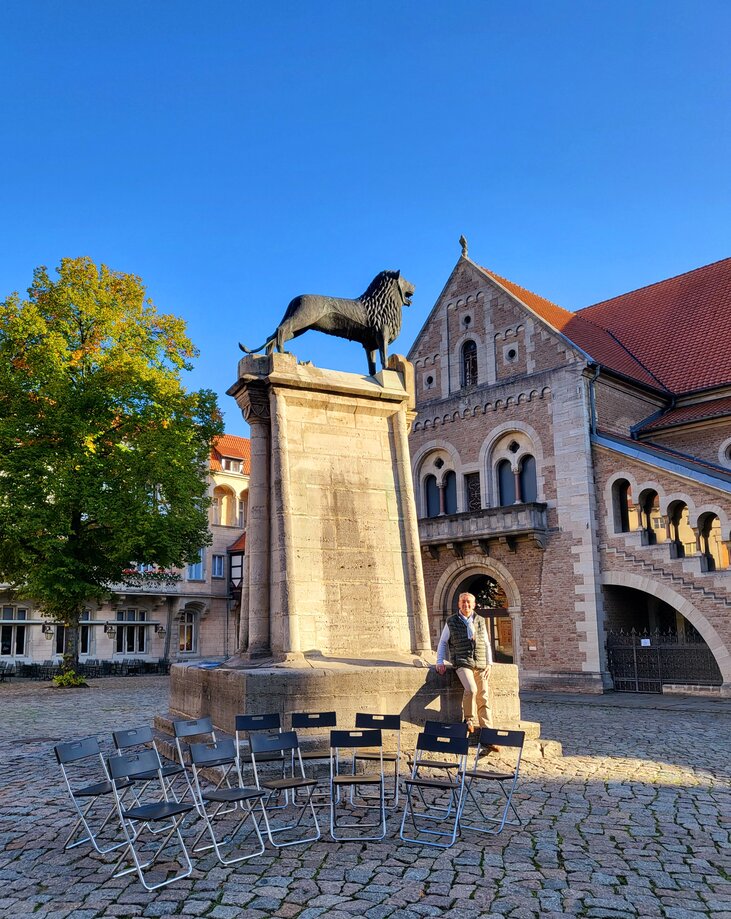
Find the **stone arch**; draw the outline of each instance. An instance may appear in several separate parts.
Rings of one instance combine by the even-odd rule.
[[[605,571],[602,576],[602,584],[606,586],[628,587],[654,596],[668,604],[682,614],[701,635],[713,654],[721,672],[724,684],[731,683],[731,653],[714,627],[692,603],[670,587],[649,577],[641,576],[633,573],[618,571]]]
[[[691,511],[691,503],[687,501],[689,508],[690,525],[697,528],[699,519],[703,516],[709,514],[717,516],[721,527],[726,539],[728,536],[730,527],[728,515],[724,509],[720,505],[705,504]]]
[[[433,615],[443,618],[445,612],[450,611],[452,595],[462,581],[471,575],[486,575],[493,578],[500,586],[508,599],[508,612],[512,621],[513,634],[514,661],[519,667],[521,662],[520,639],[520,625],[522,613],[522,606],[519,589],[515,580],[507,567],[494,558],[481,555],[469,554],[460,559],[457,559],[445,568],[436,586],[431,609]]]
[[[497,482],[495,476],[495,462],[493,453],[496,443],[506,434],[512,432],[522,433],[530,442],[531,446],[530,452],[536,461],[536,473],[537,501],[543,501],[545,492],[545,473],[544,458],[541,439],[533,427],[524,422],[516,420],[501,422],[493,428],[483,442],[480,449],[478,460],[482,483],[482,507],[492,507],[497,506]]]
[[[435,475],[437,482],[441,484],[448,472],[453,471],[457,478],[457,484],[461,481],[463,465],[459,454],[453,445],[446,440],[434,439],[422,445],[412,459],[412,473],[416,493],[417,515],[421,517],[427,517],[427,501],[425,483],[427,472]],[[427,469],[428,460],[435,454],[443,454],[444,464],[440,469]],[[461,491],[457,486],[457,512],[463,510]]]

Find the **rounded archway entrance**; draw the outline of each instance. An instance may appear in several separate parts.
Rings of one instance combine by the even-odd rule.
[[[493,654],[493,660],[497,663],[514,663],[514,657],[512,620],[508,608],[508,597],[495,579],[483,573],[473,573],[460,581],[454,591],[451,603],[451,612],[458,613],[458,602],[460,594],[465,592],[472,593],[476,599],[476,613],[485,619],[490,637]]]
[[[678,610],[679,603],[673,604],[671,595],[664,597],[627,584],[609,584],[605,581],[604,594],[607,658],[608,667],[616,691],[635,692],[662,692],[664,685],[673,684],[677,685],[718,686],[723,685],[723,675],[710,647],[698,628]]]

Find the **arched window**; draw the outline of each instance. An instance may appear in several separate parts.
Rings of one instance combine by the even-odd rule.
[[[524,503],[536,502],[537,498],[536,462],[534,457],[530,455],[526,455],[522,461],[519,474],[519,478],[521,498]]]
[[[659,498],[657,492],[651,489],[647,489],[640,496],[639,502],[641,510],[641,526],[643,534],[643,544],[648,545],[654,545],[665,540],[665,534],[662,524],[662,520],[659,513]]]
[[[681,501],[675,501],[668,508],[667,515],[671,557],[680,558],[694,555],[697,550],[695,534],[689,524],[689,514],[687,505]]]
[[[629,503],[631,492],[630,483],[624,479],[619,479],[612,484],[612,496],[614,527],[614,532],[618,533],[630,531]]]
[[[444,478],[445,498],[445,514],[453,514],[457,512],[457,500],[456,475],[454,471],[449,471]]]
[[[727,547],[723,542],[719,518],[714,514],[705,514],[699,519],[698,527],[700,542],[700,548],[704,562],[703,567],[708,571],[722,570],[729,567],[729,555]]]
[[[511,464],[509,460],[503,459],[498,464],[497,468],[500,506],[507,506],[515,503],[515,478],[511,468]]]
[[[465,387],[476,385],[478,381],[477,352],[476,342],[469,340],[463,344],[461,351],[462,386]]]
[[[424,481],[425,492],[426,496],[426,514],[429,518],[438,516],[440,512],[439,490],[437,484],[435,475],[428,475]]]
[[[216,486],[213,493],[212,512],[212,523],[227,526],[236,526],[237,511],[236,499],[232,490],[224,486]]]

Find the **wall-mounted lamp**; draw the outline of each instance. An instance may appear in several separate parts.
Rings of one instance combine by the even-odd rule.
[[[166,630],[164,625],[157,623],[154,627],[155,634],[162,636],[166,635]]]
[[[54,627],[49,623],[44,623],[42,626],[42,632],[45,638],[49,640],[53,638],[54,631]]]
[[[116,638],[117,630],[115,625],[111,623],[106,623],[104,626],[104,633],[110,638]]]

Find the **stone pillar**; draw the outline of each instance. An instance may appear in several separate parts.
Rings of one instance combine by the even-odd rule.
[[[239,396],[239,404],[251,429],[251,463],[256,465],[259,474],[250,481],[246,547],[248,595],[248,610],[242,606],[241,616],[248,621],[248,639],[245,651],[249,657],[267,657],[271,652],[270,619],[270,552],[269,539],[271,510],[269,497],[270,487],[270,461],[271,449],[269,396],[266,386],[257,381],[251,381]]]
[[[292,354],[276,353],[243,358],[239,365],[239,381],[231,390],[251,426],[252,455],[247,543],[248,585],[248,658],[270,655],[277,660],[294,662],[317,655],[345,661],[359,659],[400,660],[431,655],[431,649],[407,433],[413,414],[413,367],[401,357],[397,366],[371,377],[325,370],[298,363]]]

